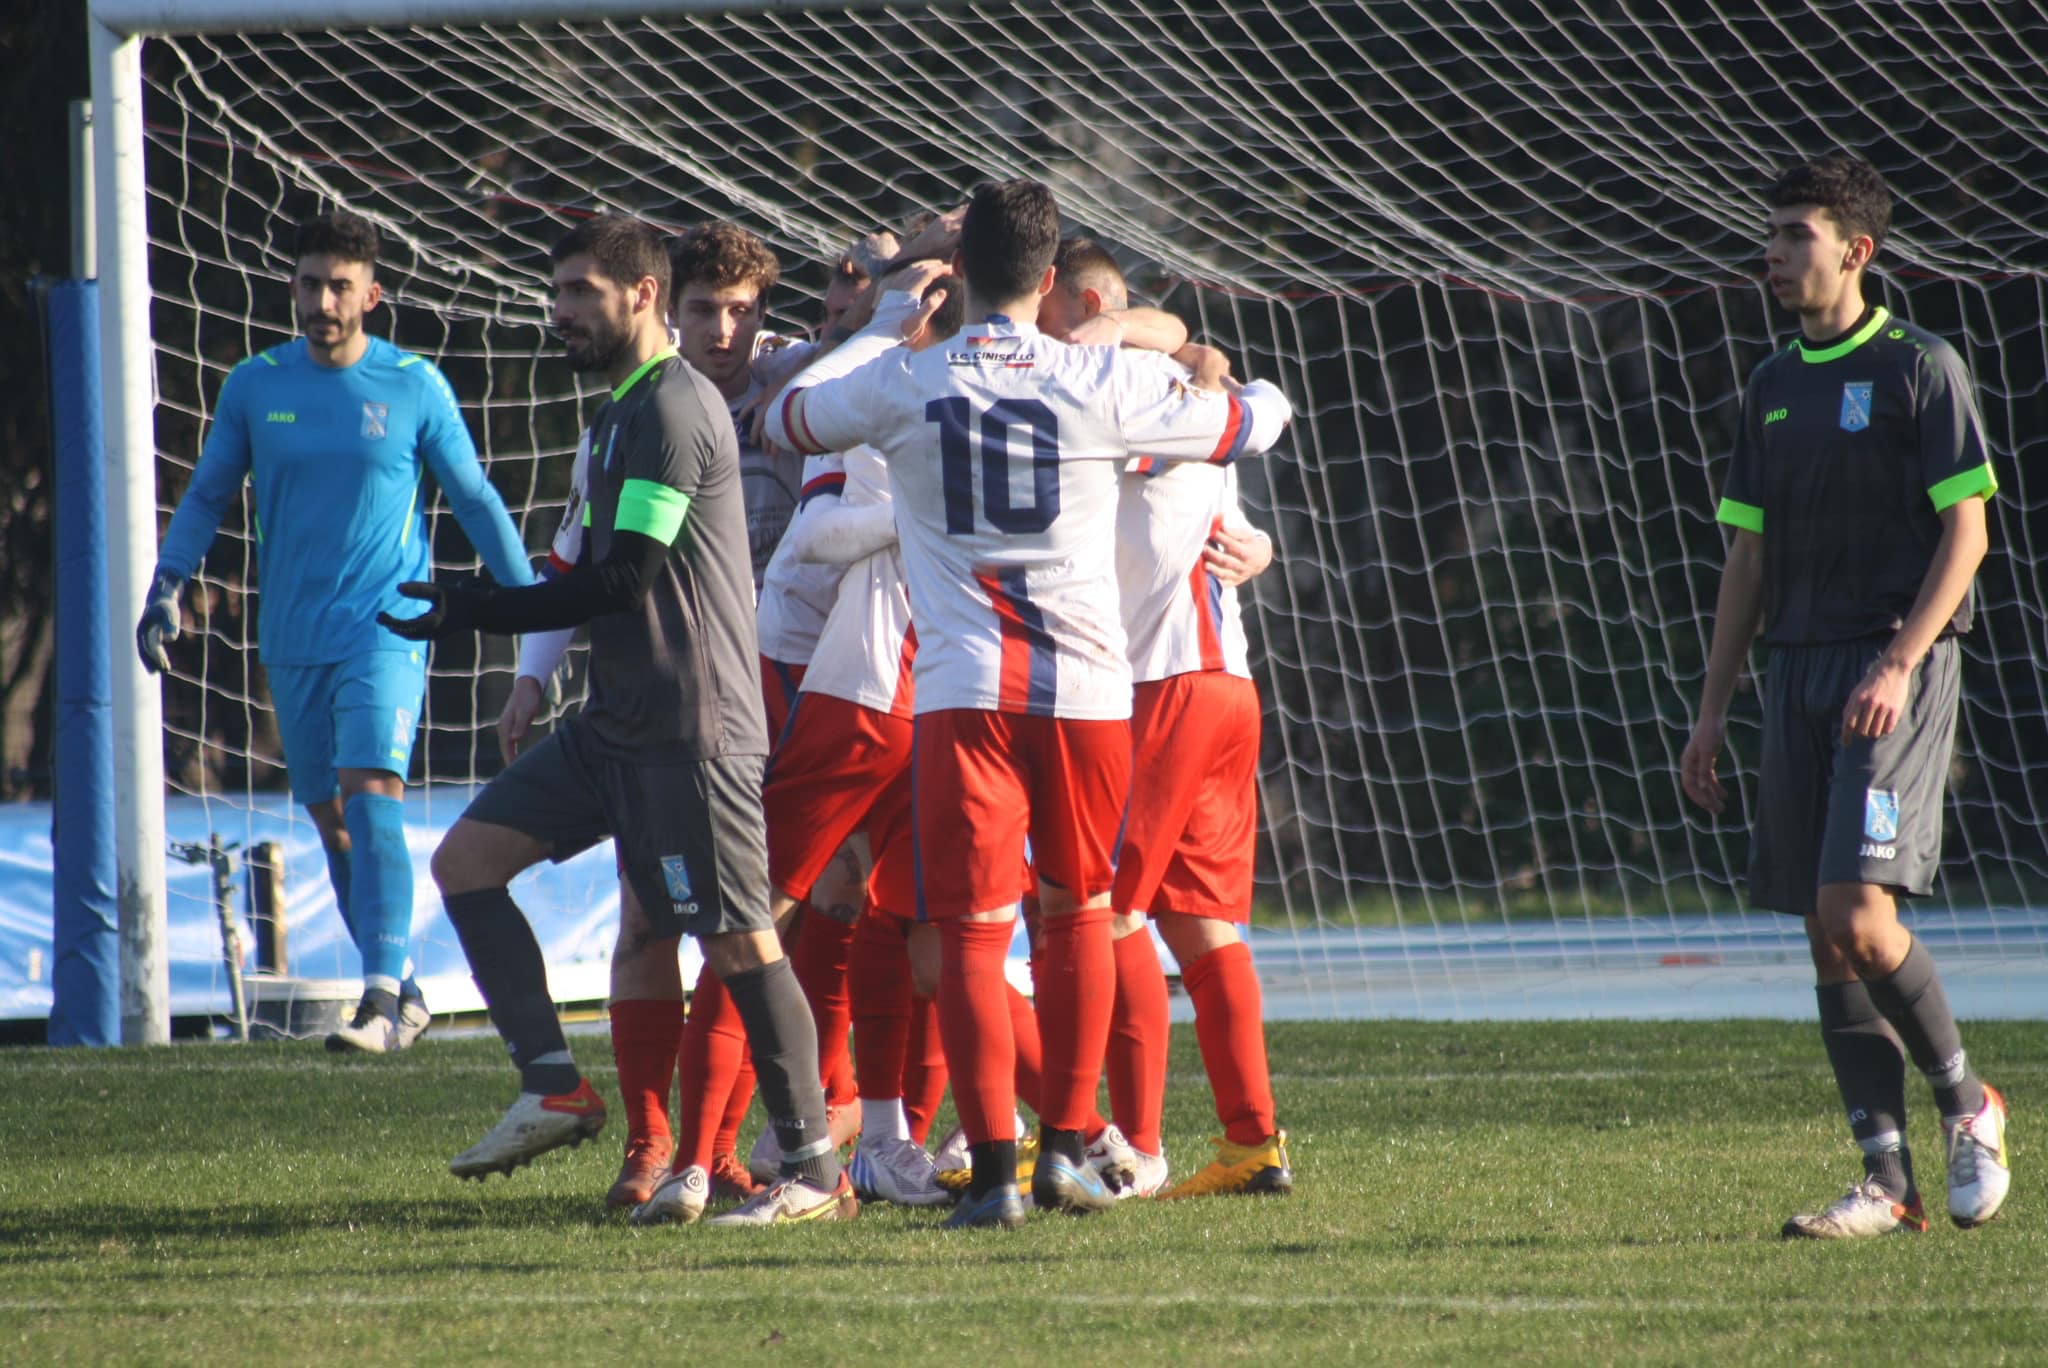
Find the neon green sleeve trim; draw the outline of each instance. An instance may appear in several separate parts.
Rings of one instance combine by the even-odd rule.
[[[668,545],[673,543],[683,523],[690,500],[689,496],[669,486],[645,479],[626,479],[621,489],[613,530],[636,532]]]
[[[1939,512],[1967,498],[1980,495],[1988,500],[1997,492],[1998,486],[1991,464],[1987,462],[1981,466],[1950,477],[1931,487],[1928,492],[1935,511]]]
[[[1717,511],[1717,521],[1759,534],[1764,532],[1764,511],[1759,507],[1723,497]]]
[[[586,500],[581,510],[580,521],[582,526],[588,529],[592,524],[590,506]]]

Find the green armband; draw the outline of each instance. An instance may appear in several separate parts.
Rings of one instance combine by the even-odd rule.
[[[1978,467],[1947,478],[1930,487],[1928,493],[1936,512],[1940,512],[1967,498],[1980,495],[1988,500],[1996,493],[1998,486],[1992,466],[1988,462]]]
[[[1723,497],[1717,511],[1717,521],[1761,535],[1764,530],[1764,511],[1759,507]]]
[[[672,545],[683,524],[690,501],[689,496],[670,486],[653,481],[629,478],[623,483],[617,507],[614,530],[632,532],[649,537],[665,545]]]

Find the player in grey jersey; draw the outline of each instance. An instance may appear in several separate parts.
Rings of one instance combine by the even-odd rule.
[[[662,934],[695,933],[744,1019],[766,1107],[784,1153],[780,1178],[714,1225],[850,1218],[858,1209],[827,1134],[813,1023],[769,918],[759,780],[768,742],[754,680],[752,596],[737,442],[718,392],[669,345],[665,320],[670,270],[659,236],[644,224],[610,214],[582,223],[554,248],[555,322],[573,367],[605,376],[613,391],[592,424],[582,560],[564,575],[527,588],[409,584],[404,591],[431,604],[428,614],[392,628],[418,640],[471,629],[511,633],[590,624],[589,702],[490,784],[452,828],[433,858],[434,874],[481,991],[521,1073],[521,1094],[496,1127],[450,1165],[459,1177],[509,1171],[551,1148],[593,1136],[605,1122],[604,1104],[573,1064],[554,1011],[537,943],[507,889],[511,877],[545,857],[560,860],[610,835],[644,912]],[[677,1192],[676,1216],[692,1220],[704,1209],[702,1192]],[[644,1204],[665,1211],[661,1188]]]
[[[1750,877],[1752,902],[1805,918],[1815,971],[1822,1037],[1864,1162],[1865,1176],[1831,1207],[1788,1220],[1786,1237],[1847,1238],[1927,1228],[1905,1137],[1904,1058],[1909,1054],[1934,1091],[1947,1143],[1948,1207],[1955,1225],[1974,1228],[1998,1214],[2009,1184],[2003,1098],[1973,1073],[1930,955],[1898,919],[1899,896],[1928,894],[1938,864],[1941,802],[1958,705],[1958,634],[1969,630],[1972,579],[1987,547],[1985,504],[1996,489],[1968,371],[1948,344],[1864,301],[1863,273],[1890,226],[1891,194],[1869,164],[1839,153],[1789,170],[1769,190],[1768,286],[1799,317],[1802,335],[1751,375],[1719,516],[1732,530],[1697,723],[1682,757],[1682,785],[1693,802],[1717,815],[1726,803],[1715,769],[1737,676],[1761,622],[1769,651]]]

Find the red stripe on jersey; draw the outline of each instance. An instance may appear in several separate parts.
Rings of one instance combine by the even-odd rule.
[[[1245,418],[1244,407],[1236,395],[1229,393],[1226,397],[1228,408],[1228,419],[1218,443],[1207,460],[1212,463],[1228,463],[1236,455]]]
[[[546,569],[554,576],[564,575],[574,568],[572,564],[563,558],[551,548],[548,554]]]
[[[782,417],[785,433],[798,448],[807,454],[823,454],[827,449],[818,443],[795,410],[795,401],[804,391],[800,388],[791,388],[782,400]]]
[[[846,479],[843,472],[833,471],[819,475],[803,485],[799,498],[799,507],[807,504],[814,498],[824,494],[842,494]]]
[[[976,581],[988,595],[999,623],[1001,645],[998,710],[1006,712],[1024,711],[1029,700],[1032,662],[1032,644],[1021,613],[992,574],[977,573]]]
[[[1219,623],[1215,614],[1212,593],[1214,581],[1203,560],[1198,559],[1188,576],[1197,627],[1197,639],[1202,671],[1222,671],[1225,666]],[[1212,530],[1220,530],[1220,517],[1212,525]]]
[[[900,716],[911,716],[914,710],[913,664],[917,649],[916,631],[913,623],[906,629],[899,657],[897,678],[891,710],[892,714]]]

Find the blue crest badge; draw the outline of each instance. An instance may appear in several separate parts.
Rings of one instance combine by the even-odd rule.
[[[1865,835],[1871,842],[1888,843],[1897,840],[1899,828],[1899,806],[1896,790],[1866,789]]]
[[[692,897],[692,887],[685,859],[678,854],[661,858],[661,867],[667,891],[671,899],[678,904],[688,903]]]
[[[363,406],[361,436],[365,438],[382,438],[387,435],[388,415],[388,406],[383,403],[364,401]]]
[[[1858,432],[1867,429],[1871,420],[1873,381],[1845,383],[1843,389],[1839,425],[1843,431]]]

